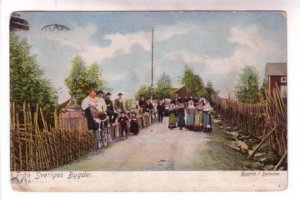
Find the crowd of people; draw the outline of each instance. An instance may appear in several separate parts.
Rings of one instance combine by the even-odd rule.
[[[179,97],[170,101],[169,106],[169,122],[168,127],[172,130],[177,127],[181,130],[184,128],[189,130],[203,132],[212,132],[212,126],[211,113],[213,109],[210,104],[205,98],[187,97],[183,98]]]
[[[139,116],[149,112],[151,120],[153,111],[157,111],[158,118],[158,122],[162,124],[164,116],[169,116],[169,120],[168,127],[172,130],[177,127],[181,130],[184,128],[190,130],[197,131],[212,132],[211,114],[212,108],[210,103],[203,98],[198,99],[194,97],[186,98],[176,97],[172,99],[167,99],[152,101],[143,97],[132,103],[131,107],[127,111],[122,98],[123,94],[119,93],[117,98],[113,101],[111,99],[112,94],[109,92],[105,93],[101,90],[97,91],[91,88],[88,95],[82,102],[81,107],[85,112],[88,122],[88,128],[92,130],[98,129],[101,122],[108,118],[109,126],[117,122],[120,124],[120,132],[121,136],[127,135],[128,131],[129,131],[136,135],[139,133],[138,116]],[[128,130],[128,124],[130,124],[130,129]]]
[[[128,123],[130,123],[130,132],[136,135],[139,132],[137,120],[137,113],[127,111],[122,98],[123,94],[121,93],[118,94],[118,98],[114,99],[114,103],[111,99],[111,93],[109,92],[105,93],[101,90],[97,91],[93,89],[91,89],[88,94],[88,96],[84,98],[81,104],[81,107],[85,112],[88,122],[88,129],[93,130],[97,130],[100,126],[101,122],[108,118],[108,122],[107,126],[111,126],[113,124],[117,122],[120,124],[120,136],[127,136],[128,130]]]

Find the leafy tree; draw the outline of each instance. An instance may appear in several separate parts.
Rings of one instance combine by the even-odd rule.
[[[16,113],[21,111],[23,102],[29,103],[34,110],[37,104],[43,109],[46,120],[50,122],[53,115],[54,110],[57,105],[57,99],[56,92],[51,85],[49,81],[43,78],[43,71],[37,63],[35,56],[30,54],[30,47],[26,39],[22,39],[13,32],[10,35],[10,101],[15,103],[16,107]]]
[[[129,111],[130,110],[131,110],[133,103],[132,99],[125,99],[124,102],[125,100],[124,105],[125,103],[125,109]]]
[[[171,82],[171,78],[164,72],[160,77],[158,81],[157,82],[156,87],[154,91],[154,95],[156,99],[162,99],[167,98],[171,96],[171,89],[172,85]]]
[[[144,85],[142,85],[138,90],[136,93],[135,97],[137,98],[135,99],[141,99],[139,98],[144,97],[148,99],[152,98],[151,97],[150,90],[151,89],[150,86]]]
[[[206,99],[210,102],[211,102],[213,98],[217,96],[217,91],[214,89],[212,84],[211,81],[208,81],[206,88]]]
[[[268,88],[268,84],[267,80],[265,80],[260,88],[259,93],[261,101],[262,100],[266,100],[267,98]]]
[[[184,71],[183,75],[180,80],[180,83],[187,87],[190,93],[190,95],[195,96],[206,96],[206,89],[202,79],[200,76],[194,73],[193,69],[186,65],[185,67],[184,65]]]
[[[236,96],[239,101],[243,103],[257,103],[259,100],[259,82],[257,73],[255,72],[253,68],[249,67],[245,67],[243,70],[242,74],[240,75],[240,79],[237,85],[236,86]]]
[[[90,89],[103,89],[104,85],[104,81],[101,79],[102,73],[99,66],[95,63],[87,67],[85,66],[83,61],[81,57],[80,56],[76,56],[72,61],[72,67],[71,71],[69,75],[65,80],[65,84],[66,84],[69,90],[69,92],[72,98],[74,98],[77,104],[80,104],[87,94]]]

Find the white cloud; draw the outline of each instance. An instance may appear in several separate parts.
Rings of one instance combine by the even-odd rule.
[[[176,60],[178,59],[184,62],[185,63],[192,63],[197,62],[199,63],[207,61],[209,58],[210,60],[209,56],[205,55],[198,55],[190,53],[185,50],[181,50],[181,51],[174,52],[170,52],[165,55],[166,57],[167,58],[171,60]]]
[[[90,24],[84,27],[78,26],[74,26],[73,30],[67,31],[62,31],[60,32],[56,31],[51,32],[47,31],[43,32],[43,33],[46,38],[46,39],[55,41],[61,44],[62,45],[70,46],[78,50],[84,51],[85,50],[91,45],[93,45],[94,44],[90,41],[90,37],[96,33],[98,29],[94,24]]]
[[[110,40],[111,44],[107,47],[101,47],[100,45],[94,44],[90,44],[81,54],[86,61],[89,62],[93,62],[97,61],[101,63],[104,59],[113,57],[116,52],[116,51],[121,50],[128,54],[133,46],[136,45],[140,45],[146,50],[150,51],[151,47],[150,38],[151,34],[143,31],[142,31],[134,33],[126,34],[123,35],[118,33],[116,34],[112,34],[106,35],[102,38],[109,40]]]
[[[232,27],[230,31],[230,35],[228,38],[228,42],[240,44],[234,49],[232,56],[226,58],[204,55],[198,55],[184,50],[167,53],[164,57],[171,60],[178,60],[187,64],[192,63],[205,63],[207,72],[210,76],[209,79],[214,83],[216,87],[220,89],[222,93],[221,96],[227,96],[228,92],[233,92],[233,90],[242,68],[246,66],[254,66],[259,73],[261,80],[264,76],[265,66],[266,63],[271,62],[286,61],[284,60],[279,60],[276,56],[282,54],[282,50],[278,48],[276,44],[274,44],[270,41],[260,36],[258,26],[252,26],[248,27]],[[225,81],[224,75],[230,74],[230,80]]]
[[[125,79],[126,79],[126,75],[124,74],[108,74],[102,77],[105,79],[103,80],[108,81],[119,81]]]
[[[259,29],[258,26],[254,25],[247,27],[232,27],[230,31],[231,34],[228,40],[229,42],[236,43],[243,45],[249,48],[254,51],[258,52],[259,53],[264,53],[273,51],[273,50],[267,40],[265,40],[261,37],[258,36]]]
[[[158,42],[159,42],[170,39],[172,37],[178,35],[185,35],[192,31],[196,26],[193,23],[179,22],[173,25],[159,25],[155,27],[155,41]]]
[[[121,50],[128,54],[131,50],[134,45],[139,45],[147,51],[151,51],[151,32],[140,31],[138,32],[123,34],[117,33],[104,35],[103,39],[110,41],[110,45],[106,47],[102,47],[100,43],[95,43],[91,41],[91,37],[97,33],[98,28],[94,24],[90,24],[85,27],[75,26],[71,31],[61,32],[50,32],[45,33],[48,40],[52,40],[64,45],[70,46],[81,52],[79,53],[88,64],[95,62],[99,62],[101,63],[104,59],[113,57],[117,50]],[[155,38],[156,42],[160,42],[164,40],[167,40],[176,35],[182,35],[186,34],[192,30],[194,26],[192,24],[179,22],[179,23],[170,26],[166,25],[160,25],[155,28]]]

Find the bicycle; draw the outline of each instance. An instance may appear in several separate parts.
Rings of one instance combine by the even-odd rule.
[[[98,149],[102,147],[104,147],[108,146],[108,134],[109,134],[107,123],[108,125],[108,118],[107,116],[104,120],[99,119],[100,124],[99,122],[99,129],[97,131],[97,140],[99,141],[98,144]]]

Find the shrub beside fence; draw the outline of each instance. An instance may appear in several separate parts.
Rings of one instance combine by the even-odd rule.
[[[52,127],[45,122],[42,110],[37,105],[35,112],[31,112],[31,108],[28,104],[24,103],[22,113],[16,113],[14,108],[15,106],[13,102],[11,105],[11,116],[10,153],[11,163],[10,167],[12,171],[34,171],[47,170],[55,168],[77,159],[91,151],[96,149],[95,145],[96,135],[88,132],[86,120],[82,113],[73,114],[69,120],[63,119],[62,114],[55,112],[54,115],[54,126]],[[153,113],[151,119],[149,114],[146,114],[138,118],[140,128],[144,128],[156,122],[156,113]],[[113,124],[115,125],[110,127],[110,131],[116,136],[119,136],[119,124]],[[42,126],[41,128],[37,122],[42,121]]]

